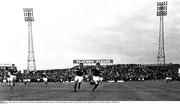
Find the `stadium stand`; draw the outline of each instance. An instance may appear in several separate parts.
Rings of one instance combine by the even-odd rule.
[[[118,64],[116,65],[103,65],[101,69],[102,74],[101,76],[103,79],[103,81],[112,81],[116,82],[123,81],[135,81],[154,80],[162,80],[167,78],[165,77],[169,77],[173,80],[179,80],[178,69],[179,67],[180,69],[180,65],[173,65],[175,64],[169,65],[169,64],[165,66],[150,65],[134,64]],[[24,73],[19,73],[17,76],[18,81],[24,81],[22,80],[26,77],[30,79],[31,79],[32,82],[37,82],[37,78],[38,80],[39,78],[41,83],[43,76],[45,76],[48,78],[48,82],[69,82],[74,80],[73,78],[74,75],[73,70],[77,68],[77,66],[74,66],[76,67],[66,69],[62,69],[44,70],[37,70],[36,72]],[[94,66],[84,66],[88,73]],[[91,80],[91,76],[87,76],[84,78],[86,82]],[[2,69],[0,72],[0,75],[2,75],[3,71]]]

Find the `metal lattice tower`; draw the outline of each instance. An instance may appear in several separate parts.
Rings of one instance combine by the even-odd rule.
[[[160,18],[159,33],[159,44],[158,51],[157,64],[161,65],[165,65],[165,57],[164,42],[164,21],[163,17],[167,15],[167,2],[157,2],[157,16],[161,17]]]
[[[32,22],[34,21],[33,12],[33,8],[25,8],[23,9],[24,11],[24,18],[25,22],[28,22],[28,54],[27,65],[27,69],[28,73],[30,71],[36,71],[35,57],[34,54],[33,42],[32,27]]]

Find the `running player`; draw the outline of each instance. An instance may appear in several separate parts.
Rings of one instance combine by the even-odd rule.
[[[10,72],[8,72],[8,78],[7,78],[9,85],[11,88],[12,90],[15,85],[16,75],[17,73],[12,71]]]
[[[2,80],[2,84],[0,85],[5,86],[3,85],[7,84],[7,72],[6,70],[3,74]]]
[[[43,76],[43,81],[46,83],[44,84],[48,84],[48,79],[46,75]]]
[[[91,71],[92,77],[93,75],[93,82],[91,82],[90,83],[92,86],[94,81],[94,83],[95,85],[93,89],[91,90],[93,91],[98,87],[100,80],[100,63],[96,63],[96,67],[93,69]]]
[[[24,76],[23,80],[25,87],[28,81],[27,80],[27,76]]]
[[[37,82],[39,83],[40,82],[40,78],[37,78]]]
[[[80,65],[76,71],[75,69],[75,75],[76,73],[75,79],[74,92],[76,92],[77,85],[78,85],[78,89],[80,89],[80,86],[83,80],[83,77],[84,73],[87,74],[83,67],[83,63],[80,63]]]

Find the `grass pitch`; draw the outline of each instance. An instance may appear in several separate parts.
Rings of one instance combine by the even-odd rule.
[[[26,85],[26,86],[22,83],[16,83],[16,86],[12,89],[6,86],[0,86],[0,100],[11,101],[180,101],[180,82],[176,81],[174,81],[167,83],[164,81],[146,81],[142,82],[132,82],[112,83],[104,82],[100,84],[96,91],[91,92],[91,90],[94,86],[84,82],[84,83],[81,84],[81,89],[76,92],[73,92],[74,83],[68,84],[70,83],[67,83],[51,82],[46,85],[43,83],[31,83],[30,85]]]

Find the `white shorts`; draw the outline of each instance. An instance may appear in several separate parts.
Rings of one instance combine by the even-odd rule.
[[[43,81],[46,82],[49,80],[47,78],[43,78]]]
[[[32,79],[27,79],[28,82],[32,81],[30,80]]]
[[[100,77],[98,76],[93,76],[93,79],[96,84],[100,81]]]
[[[102,82],[103,81],[103,77],[100,77],[100,81]]]
[[[5,79],[3,79],[3,83],[6,83],[8,81]]]
[[[8,83],[9,82],[13,80],[12,77],[8,77],[10,78],[7,78]]]
[[[83,76],[75,76],[75,81],[82,82],[83,80]]]
[[[23,82],[27,82],[27,79],[24,79]]]

